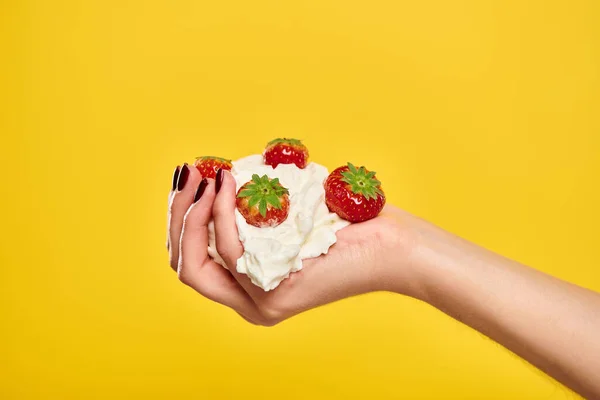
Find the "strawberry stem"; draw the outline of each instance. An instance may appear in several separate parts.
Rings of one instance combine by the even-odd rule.
[[[277,144],[285,144],[295,146],[304,146],[300,140],[291,138],[278,138],[268,142],[266,147],[268,147]]]
[[[251,207],[258,205],[259,211],[262,217],[266,216],[267,209],[269,205],[277,209],[283,208],[279,197],[289,193],[288,189],[281,185],[278,178],[270,179],[266,174],[261,177],[256,174],[252,174],[252,180],[244,185],[243,189],[237,195],[238,198],[249,197],[248,206]]]
[[[232,160],[214,156],[199,156],[201,157],[196,157],[196,160],[200,161],[204,161],[213,160],[219,162],[231,164]]]
[[[341,172],[343,182],[348,183],[352,192],[356,194],[361,194],[367,199],[375,199],[379,195],[383,196],[383,193],[380,188],[381,182],[376,179],[374,171],[367,171],[364,165],[357,169],[352,163],[348,163],[348,171]]]

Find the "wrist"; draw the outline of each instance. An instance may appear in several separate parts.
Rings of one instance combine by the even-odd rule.
[[[381,216],[381,242],[383,247],[382,256],[374,271],[376,290],[398,293],[421,300],[426,301],[427,293],[431,282],[435,281],[436,265],[443,257],[437,248],[443,240],[444,235],[452,236],[431,223],[391,206]]]

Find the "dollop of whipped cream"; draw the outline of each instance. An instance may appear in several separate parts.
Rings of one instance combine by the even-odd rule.
[[[317,257],[328,252],[329,248],[336,242],[336,231],[350,224],[334,213],[329,212],[325,202],[325,194],[323,183],[329,174],[327,168],[314,162],[309,163],[303,170],[292,164],[280,164],[275,168],[264,164],[262,155],[252,155],[233,162],[231,173],[236,182],[236,190],[251,179],[253,174],[266,175],[272,178],[279,178],[280,183],[289,190],[290,207],[287,219],[276,227],[259,228],[248,224],[236,208],[235,212],[239,238],[244,248],[244,254],[237,260],[236,271],[248,275],[252,282],[266,291],[274,289],[292,273],[302,269],[302,259]],[[214,228],[212,221],[209,225],[209,255],[218,263],[228,268],[216,250]]]

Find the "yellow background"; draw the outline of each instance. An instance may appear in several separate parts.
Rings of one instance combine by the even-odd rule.
[[[596,1],[350,1],[346,0],[270,1],[61,1],[0,1],[1,66],[1,205],[3,209],[0,262],[0,399],[186,398],[211,399],[413,398],[566,399],[575,395],[496,344],[424,304],[397,295],[371,294],[311,311],[270,329],[250,326],[231,311],[206,300],[179,283],[168,265],[164,246],[166,199],[174,166],[204,153],[235,158],[260,151],[268,139],[284,135],[305,139],[313,160],[333,168],[349,160],[378,171],[390,201],[473,241],[572,282],[600,290],[600,257],[598,250],[600,159],[600,3]]]

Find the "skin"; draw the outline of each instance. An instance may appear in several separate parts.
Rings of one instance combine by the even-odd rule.
[[[406,295],[423,301],[486,335],[580,394],[591,399],[600,399],[600,294],[558,279],[503,257],[451,234],[415,216],[389,205],[374,219],[346,227],[337,233],[337,242],[326,255],[303,261],[304,268],[283,281],[277,289],[268,293],[253,285],[247,277],[235,271],[236,260],[243,252],[235,223],[235,181],[226,171],[220,192],[215,194],[215,183],[212,179],[198,203],[192,204],[195,191],[202,178],[194,167],[183,191],[171,192],[169,200],[169,236],[168,243],[171,267],[177,271],[180,280],[205,297],[229,307],[253,324],[271,326],[304,311],[351,296],[374,291],[386,291]],[[229,267],[229,271],[212,261],[207,253],[208,239],[207,224],[214,217],[217,249]]]

